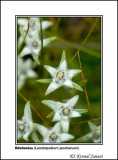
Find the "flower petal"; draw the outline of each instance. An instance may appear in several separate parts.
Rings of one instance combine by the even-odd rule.
[[[42,141],[45,143],[51,143],[49,140],[49,138],[47,138]]]
[[[27,141],[28,141],[28,137],[30,133],[28,131],[27,133],[23,135],[23,139]]]
[[[48,28],[53,25],[53,23],[49,21],[42,21],[42,29],[44,30]]]
[[[71,79],[76,75],[82,71],[79,69],[70,69],[72,70],[68,70],[68,75],[69,79]]]
[[[30,105],[30,101],[28,101],[25,106],[24,112],[24,116],[23,116],[25,121],[28,122],[32,122],[32,117]]]
[[[47,90],[46,91],[45,95],[47,95],[52,92],[59,88],[61,86],[59,86],[53,82],[51,82]]]
[[[39,132],[43,137],[44,139],[48,136],[49,132],[49,130],[45,127],[43,125],[39,125],[38,123],[37,128]]]
[[[75,142],[80,142],[78,143],[84,142],[88,140],[92,140],[93,138],[93,133],[91,132],[82,137],[76,139]]]
[[[43,39],[43,47],[46,47],[48,44],[56,39],[56,37],[51,37],[49,38]]]
[[[56,69],[50,66],[46,65],[44,65],[44,67],[51,75],[53,77],[56,71]]]
[[[63,84],[68,87],[73,88],[73,84],[72,84],[71,80],[66,80]]]
[[[67,63],[66,58],[65,51],[63,51],[60,63],[58,68],[61,70],[66,70],[67,68]]]
[[[56,112],[52,120],[53,121],[60,121],[61,120],[61,116],[59,111],[56,111]]]
[[[79,98],[79,95],[77,95],[67,101],[67,105],[71,108],[73,108],[77,102]]]
[[[60,122],[57,122],[52,129],[52,131],[54,131],[58,133],[61,133],[61,126]]]
[[[27,75],[28,78],[33,78],[37,76],[35,72],[32,70],[28,70]]]
[[[91,131],[95,131],[96,127],[97,127],[94,123],[90,122],[88,122],[89,126],[91,130]]]
[[[44,100],[41,102],[50,108],[55,111],[58,109],[57,102],[55,102],[51,100]]]
[[[25,83],[25,79],[19,79],[18,77],[18,85],[17,85],[18,87],[18,91],[23,87]]]
[[[27,47],[24,47],[22,51],[19,56],[19,57],[23,57],[27,55],[31,54],[31,49],[30,48],[26,46]]]
[[[70,134],[67,134],[63,133],[61,134],[60,135],[60,141],[63,142],[68,141],[74,139],[74,136]]]
[[[22,135],[21,131],[18,130],[18,132],[17,139],[18,139],[22,138],[23,134]]]
[[[77,117],[81,117],[81,115],[76,111],[72,110],[69,116],[72,118]]]
[[[68,133],[69,129],[69,120],[67,119],[68,120],[63,119],[62,121],[61,119],[61,124],[62,130],[64,133]]]
[[[18,24],[23,27],[23,28],[25,31],[28,27],[28,20],[24,18],[18,18]]]

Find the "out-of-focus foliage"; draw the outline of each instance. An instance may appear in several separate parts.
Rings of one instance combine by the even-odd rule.
[[[53,25],[49,28],[43,31],[43,37],[56,37],[56,40],[52,42],[42,50],[39,58],[40,62],[40,65],[35,64],[31,55],[27,55],[23,57],[24,61],[28,59],[32,60],[33,69],[37,75],[37,78],[29,79],[27,78],[26,82],[22,88],[19,92],[31,102],[31,103],[40,114],[47,122],[42,121],[40,117],[32,110],[33,123],[38,123],[47,127],[51,126],[52,127],[56,124],[52,120],[53,116],[46,117],[53,111],[40,102],[43,100],[54,100],[62,102],[65,100],[69,99],[76,95],[79,95],[79,99],[76,105],[75,104],[75,109],[87,109],[88,111],[88,106],[85,94],[85,92],[81,92],[75,89],[67,88],[62,87],[46,96],[45,97],[45,92],[49,84],[47,83],[39,83],[35,80],[42,79],[50,79],[49,73],[45,70],[44,65],[48,65],[54,67],[54,68],[58,67],[61,57],[63,49],[64,51],[65,49],[67,61],[69,62],[77,51],[89,32],[96,20],[96,17],[43,17],[42,20],[47,20],[53,22]],[[90,132],[90,129],[88,123],[84,123],[75,125],[71,125],[78,122],[86,121],[90,119],[99,118],[101,117],[101,19],[99,18],[93,31],[82,48],[80,52],[81,63],[85,81],[88,97],[89,97],[90,105],[92,112],[92,116],[89,111],[81,115],[81,117],[73,118],[70,122],[69,134],[75,135],[75,139],[68,142],[74,143],[76,138],[77,139],[85,135]],[[17,101],[17,119],[21,119],[24,111],[25,102],[23,98],[18,94]],[[80,66],[78,56],[69,64],[69,69],[80,69]],[[73,78],[73,81],[78,84],[84,89],[81,73]],[[96,126],[100,126],[100,120],[94,121],[93,122]],[[20,34],[18,29],[17,38],[19,39]],[[27,143],[23,140],[17,141],[21,143]],[[28,142],[33,143],[32,138]],[[38,132],[37,134],[41,139],[41,136]],[[91,140],[86,142],[94,143]],[[18,49],[18,56],[20,53]]]

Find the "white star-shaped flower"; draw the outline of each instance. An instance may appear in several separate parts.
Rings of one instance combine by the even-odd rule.
[[[23,57],[27,55],[32,55],[33,59],[39,64],[38,58],[41,48],[41,41],[39,37],[39,33],[38,35],[37,32],[32,36],[31,36],[28,34],[25,41],[25,45],[23,49],[20,54],[20,57]],[[51,37],[49,38],[43,39],[43,47],[46,47],[51,41],[55,40],[55,37]]]
[[[40,140],[39,140],[35,131],[37,130],[36,126],[39,125],[35,123],[35,124],[33,123],[32,118],[31,110],[30,105],[30,101],[28,101],[25,106],[24,113],[24,114],[21,120],[17,120],[17,130],[18,130],[17,134],[17,138],[18,140],[22,138],[27,141],[28,141],[28,137],[31,136],[32,140],[37,143],[38,142],[40,142]]]
[[[48,143],[57,143],[64,142],[74,139],[74,136],[70,134],[62,133],[60,123],[59,121],[58,123],[56,123],[54,127],[51,129],[45,127],[41,125],[37,125],[39,126],[38,129],[39,133],[43,136],[43,142]]]
[[[62,129],[63,132],[66,133],[69,131],[69,123],[71,118],[79,117],[81,116],[79,112],[78,112],[74,109],[73,108],[77,102],[79,98],[79,96],[77,95],[67,101],[66,103],[63,103],[50,100],[43,100],[42,103],[46,105],[54,111],[55,113],[52,121],[60,121]]]
[[[58,68],[54,68],[50,66],[46,65],[44,66],[45,68],[50,74],[52,78],[52,80],[47,90],[46,91],[45,95],[47,95],[57,89],[61,87],[62,86],[66,86],[71,88],[75,88],[81,91],[83,91],[83,89],[77,84],[73,82],[72,83],[72,78],[77,75],[77,74],[81,72],[81,70],[79,69],[68,69],[67,67],[67,63],[66,58],[65,51],[63,51],[61,60]],[[39,82],[43,83],[43,80],[39,79],[39,80],[36,81]]]
[[[28,137],[33,131],[33,125],[31,111],[30,106],[30,102],[28,101],[25,106],[24,113],[24,117],[23,115],[22,119],[17,121],[18,127],[18,135],[17,139],[21,139],[22,138],[27,141],[28,141]]]
[[[31,18],[29,18],[29,33],[32,35],[35,33],[33,32],[37,32],[35,31],[40,32],[40,23],[39,18],[33,17]],[[26,32],[28,28],[28,19],[26,18],[18,18],[18,23],[21,27],[22,25],[23,31],[25,31]],[[53,25],[53,23],[49,21],[44,21],[46,20],[42,21],[42,29],[44,30],[48,28]]]
[[[24,85],[27,78],[35,78],[36,77],[36,73],[32,70],[32,61],[29,59],[25,60],[25,61],[21,58],[18,57],[18,90],[20,90],[23,86]]]
[[[90,122],[88,122],[89,126],[91,130],[91,132],[85,135],[84,136],[77,139],[76,138],[76,142],[80,142],[78,143],[89,141],[87,140],[91,140],[95,143],[100,143],[101,139],[101,135],[100,137],[101,133],[100,134],[101,131],[100,126],[96,126],[94,123]]]

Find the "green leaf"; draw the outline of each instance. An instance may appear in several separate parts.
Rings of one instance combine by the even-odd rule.
[[[97,58],[101,58],[100,51],[98,51],[86,48],[83,48],[82,51],[87,54],[91,56],[93,56]]]
[[[33,57],[36,63],[39,64],[40,64],[39,60],[38,55],[34,54]]]
[[[40,141],[36,133],[37,132],[32,132],[31,137],[32,139],[35,143],[39,143]]]
[[[72,83],[74,88],[80,91],[85,91],[81,88],[82,87],[77,84],[73,82]]]
[[[53,110],[51,113],[47,115],[47,118],[52,118],[50,117],[54,116],[55,112]]]
[[[51,79],[40,79],[38,80],[37,81],[37,82],[44,83],[49,83],[53,80]]]
[[[85,142],[92,139],[93,137],[93,133],[91,132],[87,134],[82,137],[76,139],[75,142],[82,143],[80,142]]]
[[[74,109],[81,114],[85,113],[89,110],[86,109]]]
[[[82,79],[79,83],[80,86],[84,86],[83,81]],[[84,83],[86,84],[88,80],[86,79],[84,79]]]

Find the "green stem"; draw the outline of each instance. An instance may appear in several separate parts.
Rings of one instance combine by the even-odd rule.
[[[88,38],[89,38],[95,27],[97,22],[98,22],[98,18],[96,18],[96,20],[91,29],[84,40],[79,48],[75,54],[70,61],[69,64],[70,66],[71,63],[78,54],[79,53],[83,46],[86,42]]]
[[[40,17],[40,29],[41,41],[41,53],[43,53],[43,37],[42,24],[42,17]]]

